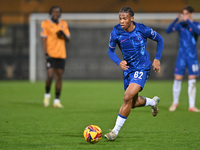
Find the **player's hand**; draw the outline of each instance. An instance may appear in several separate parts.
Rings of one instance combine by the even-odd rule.
[[[61,39],[65,39],[65,35],[63,31],[62,30],[58,30],[60,31],[56,32],[57,37]]]
[[[47,62],[50,58],[50,57],[46,52],[45,57]]]
[[[180,12],[177,16],[177,17],[179,21],[182,15]]]
[[[153,70],[155,70],[155,72],[160,72],[160,60],[156,59],[154,59],[152,66],[153,66]]]
[[[119,66],[121,69],[126,70],[130,67],[128,66],[127,65],[127,61],[124,60],[120,62]]]

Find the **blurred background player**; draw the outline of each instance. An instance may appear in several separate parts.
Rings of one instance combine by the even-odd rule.
[[[67,22],[63,20],[59,19],[61,15],[62,12],[60,7],[56,6],[52,6],[50,9],[49,13],[51,17],[51,18],[46,20],[42,22],[41,27],[41,34],[44,52],[46,58],[47,76],[45,90],[46,88],[46,92],[44,96],[44,107],[48,107],[50,103],[50,96],[51,98],[50,91],[53,77],[55,76],[56,83],[55,92],[55,97],[53,105],[55,107],[61,108],[63,107],[61,103],[60,102],[60,96],[62,85],[62,74],[64,73],[66,54],[65,41],[69,41],[70,37],[70,33],[68,27]]]
[[[187,6],[183,8],[183,14],[178,14],[178,16],[169,26],[166,30],[167,34],[176,31],[180,32],[179,33],[179,49],[176,61],[174,76],[175,77],[173,87],[173,102],[169,109],[169,111],[175,111],[179,104],[179,97],[181,89],[181,82],[185,73],[186,68],[187,68],[188,74],[188,89],[189,105],[189,109],[187,110],[194,112],[200,112],[200,110],[195,107],[196,89],[196,77],[199,76],[199,68],[197,54],[197,39],[200,34],[200,23],[195,21],[193,21],[192,17],[194,10],[191,6]],[[183,21],[177,23],[182,17]]]
[[[111,141],[115,140],[121,128],[125,122],[132,108],[146,106],[151,106],[153,116],[156,116],[158,112],[158,108],[157,106],[160,100],[160,98],[156,96],[152,99],[146,97],[138,96],[138,94],[144,87],[146,81],[150,74],[151,64],[149,53],[146,51],[147,37],[157,42],[157,51],[156,56],[153,62],[153,68],[156,72],[160,72],[160,61],[163,48],[164,44],[164,40],[157,32],[146,26],[142,24],[134,22],[134,14],[133,10],[129,7],[123,7],[119,13],[119,24],[114,27],[110,35],[109,48],[108,53],[110,58],[123,70],[124,80],[124,86],[125,92],[122,105],[119,111],[115,126],[109,133],[105,134],[106,138]],[[118,45],[122,52],[124,60],[120,60],[118,56],[115,53],[116,43]]]

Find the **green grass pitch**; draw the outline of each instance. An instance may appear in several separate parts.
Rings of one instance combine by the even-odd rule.
[[[87,143],[83,137],[83,132],[85,127],[91,124],[98,125],[102,130],[104,134],[113,128],[121,105],[124,91],[122,81],[64,81],[61,99],[64,109],[56,109],[52,107],[54,92],[54,84],[51,90],[52,98],[50,107],[46,108],[43,107],[44,82],[29,83],[28,81],[0,81],[0,149],[5,150],[27,150],[31,149],[44,150],[112,150],[177,150],[200,149],[200,113],[188,112],[187,80],[182,83],[182,89],[180,97],[180,105],[176,112],[169,112],[168,109],[172,101],[172,87],[173,81],[153,81],[149,80],[146,84],[144,90],[139,94],[148,97],[152,97],[156,95],[160,96],[161,100],[159,106],[159,114],[155,117],[152,116],[150,107],[143,107],[132,110],[126,122],[120,132],[117,139],[113,142],[107,141],[104,137],[98,143],[94,144]],[[197,81],[197,89],[196,106],[200,109],[200,82]]]

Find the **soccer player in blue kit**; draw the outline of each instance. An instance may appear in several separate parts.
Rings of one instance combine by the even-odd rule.
[[[121,128],[125,122],[132,108],[146,106],[151,106],[152,114],[154,116],[156,116],[158,112],[158,104],[160,99],[157,95],[152,99],[146,97],[138,96],[138,94],[144,87],[146,81],[150,74],[151,64],[150,57],[146,49],[147,37],[157,42],[157,52],[155,58],[153,62],[153,68],[156,72],[160,72],[160,61],[163,48],[164,42],[163,38],[155,31],[149,27],[139,23],[134,22],[134,14],[133,10],[129,7],[123,7],[119,12],[119,24],[114,27],[110,35],[109,48],[108,53],[110,58],[123,70],[125,95],[124,93],[123,103],[119,111],[115,126],[109,133],[105,134],[105,138],[111,141],[115,140]],[[118,45],[123,55],[124,60],[119,59],[115,52],[116,45]]]
[[[183,8],[183,14],[178,14],[178,16],[169,26],[166,30],[167,34],[176,31],[180,32],[179,33],[179,49],[176,61],[174,76],[175,77],[173,87],[173,102],[169,109],[169,111],[175,111],[179,104],[179,97],[181,89],[181,82],[185,73],[186,68],[187,68],[188,74],[188,91],[189,103],[189,107],[188,111],[193,112],[200,112],[200,110],[195,107],[196,87],[195,82],[196,84],[196,77],[199,76],[199,68],[197,54],[197,46],[196,48],[198,35],[200,35],[200,23],[195,21],[193,21],[192,17],[194,9],[190,6],[187,6]],[[182,22],[177,23],[180,19],[182,16],[183,20]]]

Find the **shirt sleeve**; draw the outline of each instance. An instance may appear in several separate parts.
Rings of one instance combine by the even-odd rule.
[[[176,25],[176,24],[178,20],[178,18],[177,18],[167,27],[166,32],[166,33],[170,33],[175,31],[178,30],[179,26],[179,24]]]
[[[117,64],[118,65],[119,65],[121,61],[117,55],[115,53],[116,46],[117,42],[117,38],[115,33],[113,30],[110,35],[110,38],[108,50],[108,54],[111,60]]]
[[[45,22],[43,22],[41,23],[40,36],[43,37],[47,37],[48,36],[48,32],[47,31]]]
[[[156,59],[160,60],[161,58],[162,53],[164,45],[164,40],[160,34],[158,32],[154,40],[155,41],[157,41],[157,50],[155,59]]]
[[[64,32],[67,37],[70,37],[70,33],[67,22],[65,22]]]
[[[200,24],[197,25],[197,26],[188,19],[186,21],[190,27],[191,27],[193,32],[199,35],[200,35]]]
[[[145,29],[147,37],[157,42],[157,50],[155,58],[156,59],[160,60],[161,58],[162,53],[164,45],[164,40],[161,35],[152,29],[148,27],[146,27],[146,31]]]
[[[113,30],[110,35],[109,46],[109,47],[114,48],[116,48],[117,41],[117,37],[115,32],[114,29]]]

